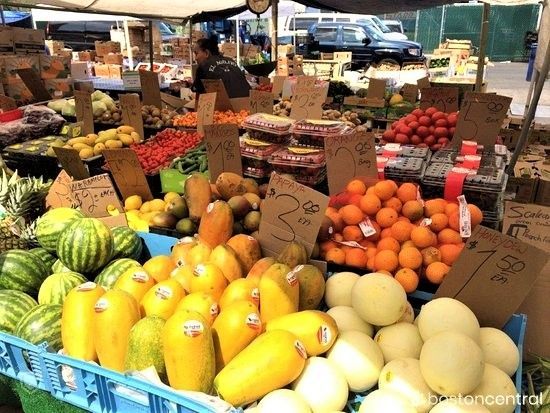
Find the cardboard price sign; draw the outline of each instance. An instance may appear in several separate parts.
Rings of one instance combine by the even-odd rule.
[[[39,75],[34,69],[30,68],[25,69],[18,69],[17,73],[23,81],[29,90],[33,95],[37,101],[47,101],[53,99],[43,84]]]
[[[403,99],[408,102],[414,103],[417,101],[418,93],[418,86],[413,84],[409,84],[408,83],[404,84],[402,89],[403,95]]]
[[[290,118],[297,120],[304,119],[321,119],[322,115],[322,107],[327,97],[328,91],[328,87],[322,87],[296,86],[292,100],[292,107],[290,115]]]
[[[505,208],[503,224],[503,233],[536,246],[550,253],[550,207],[532,204],[524,204],[508,201],[505,204]]]
[[[76,207],[80,208],[83,213],[91,217],[99,218],[109,216],[108,208],[115,207],[120,213],[124,211],[111,180],[108,174],[102,174],[82,180],[74,181],[70,183],[71,192],[75,202]]]
[[[162,108],[162,102],[159,81],[159,77],[158,73],[151,71],[140,70],[139,73],[140,80],[143,97],[143,105],[152,105],[160,109]]]
[[[48,208],[73,207],[74,201],[71,190],[70,185],[73,180],[67,173],[64,169],[58,175],[52,184],[50,188],[46,197],[46,204]]]
[[[74,149],[64,148],[58,147],[54,147],[54,151],[57,157],[58,161],[62,167],[73,179],[77,180],[81,180],[90,177],[89,173],[79,155],[78,151]]]
[[[455,132],[452,142],[454,146],[459,146],[463,140],[472,140],[483,145],[494,145],[503,121],[507,114],[512,98],[493,94],[471,92],[466,94],[460,110]]]
[[[103,154],[121,194],[125,199],[133,195],[139,195],[144,200],[151,200],[153,197],[146,179],[136,154],[132,149],[116,149],[114,150],[104,150]]]
[[[369,132],[358,132],[350,134],[332,137],[325,139],[325,149],[329,190],[329,194],[336,194],[344,190],[346,183],[355,177],[378,177],[374,134]]]
[[[250,90],[250,114],[261,113],[273,114],[273,93],[269,92],[254,90]]]
[[[208,161],[208,166],[211,180],[213,183],[222,172],[233,172],[242,176],[242,165],[240,151],[239,134],[237,125],[231,124],[218,124],[216,125],[206,125],[204,128],[205,134],[204,138],[206,145]]]
[[[420,109],[424,110],[430,107],[434,107],[445,113],[457,112],[459,108],[458,105],[459,89],[452,87],[430,87],[421,89]]]
[[[418,79],[417,82],[418,87],[420,90],[431,87],[431,84],[428,77],[425,77]]]
[[[301,87],[314,87],[317,79],[315,76],[308,76],[300,75],[302,76],[297,76],[296,81],[295,88]]]
[[[204,125],[212,125],[214,120],[214,114],[217,97],[217,93],[206,93],[199,96],[199,99],[197,109],[197,129],[198,133],[204,136]]]
[[[285,81],[287,78],[287,76],[274,76],[273,78],[273,82],[272,93],[275,97],[279,97],[282,94]]]
[[[288,243],[295,240],[301,242],[306,248],[309,256],[312,252],[325,210],[328,205],[328,197],[310,188],[291,180],[285,178],[275,173],[272,173],[262,211],[259,233],[260,242],[267,255],[275,255],[280,253]]]
[[[202,82],[207,94],[208,93],[216,93],[216,99],[215,110],[222,111],[233,110],[233,108],[226,89],[224,85],[222,80],[218,79],[203,79]]]
[[[93,134],[94,132],[94,119],[91,94],[86,91],[74,90],[75,104],[75,109],[77,121],[82,122],[82,132],[84,135]]]
[[[547,260],[547,254],[535,247],[491,229],[478,225],[474,230],[458,259],[454,264],[433,298],[446,297],[452,297],[466,304],[476,315],[481,325],[501,328],[522,303],[542,270]]]
[[[140,99],[138,94],[121,94],[119,98],[122,114],[122,118],[123,124],[133,127],[136,132],[143,138],[144,137],[143,120],[141,112],[141,104]]]

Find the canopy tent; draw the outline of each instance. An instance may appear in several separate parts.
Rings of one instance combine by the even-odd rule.
[[[279,1],[278,8],[278,16],[281,17],[293,16],[297,13],[301,13],[305,12],[305,7],[297,3],[292,1],[285,1]],[[258,18],[258,16],[250,11],[247,10],[230,18],[230,20],[253,20]],[[262,19],[272,19],[272,8],[270,7],[267,11],[259,16]]]

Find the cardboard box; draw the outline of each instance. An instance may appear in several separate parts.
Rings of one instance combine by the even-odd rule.
[[[69,77],[70,73],[70,67],[71,59],[66,57],[56,56],[41,55],[39,56],[41,79],[65,79]]]
[[[44,85],[50,94],[54,98],[59,98],[71,96],[74,94],[74,81],[71,79],[44,79]]]
[[[294,53],[294,46],[292,45],[278,45],[277,49],[278,55],[279,56],[286,56],[286,55]]]
[[[111,53],[104,56],[103,55],[103,60],[105,64],[123,65],[123,55],[119,53]]]
[[[45,49],[45,34],[44,30],[39,30],[19,28],[13,28],[14,44],[16,54],[40,54],[44,53]]]
[[[538,183],[538,179],[531,178],[515,177],[509,176],[506,188],[506,192],[509,193],[514,194],[514,201],[524,203],[533,203],[535,199],[537,191]]]
[[[96,51],[92,50],[90,50],[86,51],[78,52],[78,60],[81,61],[87,61],[94,62],[97,55],[96,56]]]
[[[97,56],[104,56],[110,53],[120,53],[121,51],[121,46],[119,42],[108,41],[104,42],[100,41],[96,41],[95,44],[95,49]]]
[[[539,181],[539,182],[535,199],[535,204],[546,206],[550,206],[550,181],[542,178]]]
[[[222,54],[227,57],[236,58],[237,56],[237,45],[234,43],[223,43],[220,49]]]
[[[32,69],[39,73],[40,73],[40,65],[39,56],[35,55],[28,55],[24,56],[2,56],[3,64],[1,67],[1,73],[0,77],[3,83],[16,83],[22,81],[17,74],[17,69]]]
[[[247,58],[251,59],[256,57],[260,51],[260,47],[255,45],[248,44],[244,44],[243,46],[242,44],[242,50],[241,57],[243,58]]]
[[[96,77],[109,78],[110,78],[109,65],[101,64],[95,64],[94,67],[94,72]]]
[[[49,50],[51,55],[58,55],[65,47],[64,43],[63,41],[51,40],[45,40],[45,44],[46,46]]]
[[[7,95],[15,100],[18,106],[29,104],[35,101],[34,97],[23,81],[19,78],[17,81],[4,85],[4,90]]]
[[[71,62],[71,78],[78,80],[86,80],[92,77],[93,71],[93,67],[91,62]]]
[[[107,65],[109,69],[109,77],[113,79],[122,79],[123,70],[121,65],[111,64]]]
[[[11,27],[4,27],[0,26],[0,55],[11,55],[15,53],[14,44],[14,40],[13,31]]]

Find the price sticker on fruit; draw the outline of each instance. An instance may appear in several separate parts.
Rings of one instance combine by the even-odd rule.
[[[234,124],[216,124],[214,125],[204,125],[204,139],[206,146],[208,162],[208,168],[211,180],[213,183],[222,172],[232,172],[242,176],[242,166],[240,150],[238,126]]]
[[[290,241],[298,241],[304,245],[309,256],[311,255],[323,217],[329,201],[328,197],[314,190],[284,176],[272,172],[262,211],[262,219],[260,223],[259,236],[260,242],[266,254],[271,255],[278,255]]]

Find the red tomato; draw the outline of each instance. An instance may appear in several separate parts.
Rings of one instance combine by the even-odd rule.
[[[417,135],[418,135],[423,138],[428,136],[430,134],[429,129],[428,127],[424,126],[419,126],[416,130]]]
[[[382,138],[387,142],[394,142],[395,138],[395,132],[392,130],[387,130],[383,133]]]
[[[422,126],[430,126],[432,123],[432,121],[430,117],[428,116],[421,116],[418,120],[419,124]]]
[[[447,118],[448,125],[451,127],[452,127],[456,126],[457,118],[458,120],[458,115],[455,113],[451,113]]]
[[[429,146],[433,145],[436,141],[435,136],[433,135],[429,135],[428,137],[424,138],[424,143]]]
[[[446,127],[448,126],[448,122],[447,119],[443,118],[441,119],[437,119],[434,124],[435,124],[436,127]]]
[[[417,117],[418,118],[419,118],[424,115],[424,111],[421,109],[416,109],[414,110],[413,110],[411,114]]]
[[[414,131],[418,130],[417,129],[420,125],[418,121],[414,121],[412,122],[411,122],[407,125]]]
[[[401,133],[398,133],[395,137],[395,142],[398,143],[402,144],[406,144],[410,143],[409,136]]]
[[[421,137],[417,135],[413,135],[410,139],[410,143],[416,145],[422,143],[422,139]]]
[[[447,117],[447,116],[444,112],[438,111],[431,116],[433,122],[434,122],[440,119],[446,119]]]
[[[443,138],[448,136],[448,132],[447,128],[443,127],[437,127],[436,129],[435,127],[434,136],[437,138]]]
[[[440,111],[437,108],[433,107],[429,107],[429,108],[425,110],[425,115],[430,117],[434,114]]]

